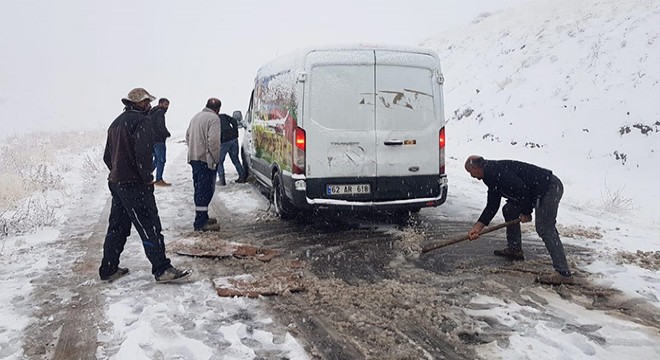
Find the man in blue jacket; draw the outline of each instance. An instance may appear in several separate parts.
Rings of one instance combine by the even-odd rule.
[[[488,186],[487,204],[478,220],[468,232],[470,240],[478,239],[481,231],[492,219],[499,209],[502,196],[508,200],[502,209],[505,220],[509,221],[519,218],[522,223],[530,222],[532,218],[532,212],[536,208],[536,231],[544,242],[551,256],[555,273],[547,276],[540,276],[537,280],[542,283],[551,284],[574,284],[574,279],[568,267],[562,243],[555,225],[559,203],[563,194],[563,186],[560,180],[549,170],[527,163],[511,160],[485,160],[482,156],[472,155],[465,161],[465,168],[473,178],[483,181]],[[522,248],[520,223],[507,226],[507,248],[500,250],[495,250],[493,254],[515,260],[524,260],[524,254]]]

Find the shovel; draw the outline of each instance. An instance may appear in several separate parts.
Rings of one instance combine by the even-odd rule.
[[[430,251],[438,249],[450,245],[470,239],[468,235],[464,235],[464,236],[439,243],[432,244],[422,248],[421,253],[426,253]],[[515,219],[507,222],[482,229],[479,234],[482,235],[503,228],[507,226],[516,224],[520,222],[520,219]]]

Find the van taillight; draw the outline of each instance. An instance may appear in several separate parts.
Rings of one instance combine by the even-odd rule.
[[[439,170],[440,174],[444,174],[445,172],[445,128],[443,127],[439,132]]]
[[[305,151],[305,147],[306,139],[305,131],[298,127],[295,131],[295,143],[296,147],[300,150]]]
[[[292,168],[292,172],[295,174],[305,174],[305,161],[306,139],[306,135],[304,130],[297,126],[294,132],[294,142]]]

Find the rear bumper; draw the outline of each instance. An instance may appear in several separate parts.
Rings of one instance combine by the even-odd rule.
[[[401,184],[402,180],[393,178],[385,179],[339,179],[323,180],[299,178],[291,178],[293,191],[291,198],[296,207],[304,209],[364,210],[396,210],[417,209],[425,207],[434,207],[443,204],[447,198],[448,184],[447,178],[445,174],[438,176],[411,178],[407,178],[405,191],[399,188],[399,192],[387,191],[370,196],[349,196],[342,198],[331,198],[325,194],[325,185],[333,183],[364,183],[377,184],[391,190],[387,183]],[[301,181],[305,181],[305,188],[301,189]],[[298,180],[298,190],[295,184]]]

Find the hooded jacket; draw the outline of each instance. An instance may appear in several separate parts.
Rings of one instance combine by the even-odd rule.
[[[150,184],[153,180],[152,172],[153,168],[152,155],[154,143],[153,136],[153,130],[148,118],[144,112],[127,107],[111,124],[107,132],[107,138],[104,153],[104,161],[110,172],[107,180],[112,183],[133,183]]]
[[[212,109],[205,108],[192,118],[186,133],[186,142],[188,146],[187,160],[189,164],[192,161],[199,161],[206,162],[209,169],[215,170],[219,161],[220,153],[220,121],[218,116]]]
[[[155,106],[149,113],[149,117],[151,120],[153,126],[154,136],[154,143],[161,143],[165,142],[167,138],[171,136],[171,135],[166,126],[165,117],[166,109],[160,106]]]
[[[502,196],[520,206],[522,215],[531,215],[537,199],[543,196],[547,191],[550,180],[553,175],[552,171],[530,164],[518,161],[510,160],[485,160],[483,171],[484,169],[483,181],[488,187],[487,204],[478,221],[487,226],[499,209]]]

